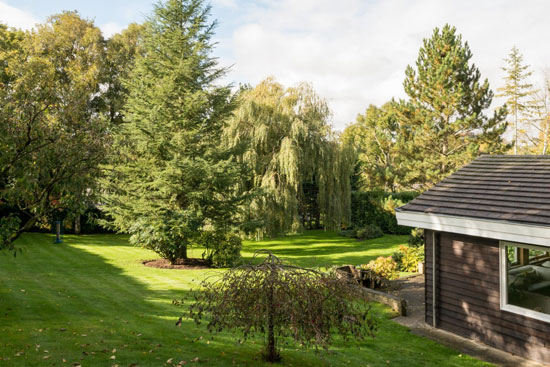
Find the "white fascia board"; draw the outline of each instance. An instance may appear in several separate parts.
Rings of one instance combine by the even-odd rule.
[[[428,213],[396,211],[398,224],[404,226],[415,227],[439,231],[463,234],[471,236],[487,238],[550,247],[550,226],[540,226],[499,221],[467,217],[461,217]]]

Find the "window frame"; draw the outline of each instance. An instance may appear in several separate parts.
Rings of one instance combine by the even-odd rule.
[[[521,243],[506,241],[500,241],[499,246],[499,272],[500,294],[500,309],[512,313],[550,323],[550,314],[540,312],[514,305],[508,304],[508,287],[507,283],[508,279],[507,268],[507,253],[506,246],[512,246],[547,252],[549,251],[549,247]]]

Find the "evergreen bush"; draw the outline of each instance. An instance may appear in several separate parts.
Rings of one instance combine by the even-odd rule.
[[[212,266],[217,267],[229,267],[234,266],[241,256],[240,254],[242,247],[242,242],[240,237],[232,233],[206,231],[201,234],[200,243],[198,243],[206,249],[203,257],[211,262]]]
[[[361,228],[371,224],[376,225],[382,229],[383,233],[394,234],[410,234],[411,228],[398,225],[395,215],[395,209],[405,204],[415,198],[419,194],[416,192],[409,192],[391,193],[383,191],[353,191],[351,198],[351,222],[354,228]]]

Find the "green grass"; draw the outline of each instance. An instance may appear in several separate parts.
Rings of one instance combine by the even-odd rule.
[[[406,245],[408,236],[398,235],[386,235],[382,238],[360,241],[337,235],[333,232],[315,231],[308,231],[303,234],[286,236],[286,237],[257,242],[247,241],[244,246],[243,257],[250,257],[257,249],[268,249],[278,256],[296,265],[306,267],[321,267],[348,264],[358,265],[366,263],[380,256],[389,256],[398,249],[400,245]]]
[[[268,366],[259,360],[260,339],[238,345],[236,335],[224,333],[211,338],[204,328],[185,319],[181,328],[173,325],[184,310],[171,305],[171,300],[182,298],[204,278],[222,270],[172,270],[147,268],[139,260],[155,258],[153,252],[128,245],[126,236],[112,235],[64,236],[64,244],[54,245],[52,236],[41,234],[24,234],[16,244],[25,251],[16,258],[6,253],[0,256],[0,366],[71,366],[78,363],[84,366],[165,366],[170,358],[175,363],[186,361],[189,366]],[[481,366],[485,364],[423,338],[410,334],[407,329],[389,320],[389,310],[375,306],[380,322],[380,330],[376,338],[361,342],[337,340],[329,352],[316,352],[293,347],[283,350],[283,366],[316,366]],[[300,236],[292,236],[278,240],[245,243],[244,256],[249,258],[258,248],[267,248],[296,264],[310,266],[365,262],[379,255],[387,255],[403,241],[405,237],[391,236],[366,242],[359,242],[323,232],[310,232]]]

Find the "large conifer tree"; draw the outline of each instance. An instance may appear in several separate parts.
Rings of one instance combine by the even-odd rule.
[[[126,122],[116,134],[116,155],[110,171],[106,209],[117,229],[131,233],[131,242],[153,249],[173,263],[177,258],[187,258],[187,247],[195,241],[204,229],[226,230],[231,224],[236,207],[234,185],[240,174],[240,168],[231,159],[231,152],[220,147],[221,132],[234,107],[229,86],[216,86],[216,82],[226,71],[211,57],[213,28],[215,24],[208,21],[210,8],[204,5],[202,0],[169,0],[157,5],[146,26],[143,37],[143,47],[125,83],[129,93],[124,112]]]
[[[441,30],[436,27],[431,38],[424,39],[415,67],[407,66],[404,84],[405,91],[409,97],[408,101],[402,101],[399,109],[401,114],[400,120],[409,136],[408,163],[406,180],[408,185],[428,187],[436,183],[482,153],[496,153],[509,148],[503,141],[502,136],[507,126],[504,120],[506,116],[506,107],[496,108],[492,116],[488,117],[485,112],[491,105],[493,94],[486,79],[482,81],[479,69],[471,62],[472,54],[468,45],[456,31],[454,27],[446,25]]]
[[[511,51],[508,58],[504,59],[507,65],[501,69],[507,73],[504,79],[504,85],[498,89],[499,94],[496,96],[505,97],[508,111],[512,118],[514,142],[514,154],[517,154],[520,141],[520,135],[529,135],[523,133],[520,125],[522,114],[531,107],[529,103],[528,97],[532,96],[535,92],[533,85],[526,80],[532,75],[532,71],[529,71],[529,65],[523,65],[523,56],[515,45]]]

